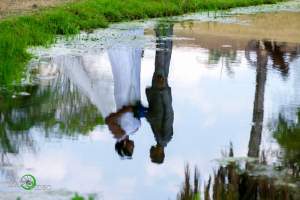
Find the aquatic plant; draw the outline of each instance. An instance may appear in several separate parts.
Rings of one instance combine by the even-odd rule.
[[[199,200],[201,199],[200,190],[200,180],[199,182],[200,175],[199,171],[197,167],[194,168],[194,179],[192,184],[191,182],[191,178],[190,169],[189,165],[186,165],[185,170],[185,180],[182,186],[182,188],[178,195],[177,196],[177,200]]]
[[[185,180],[180,191],[177,196],[177,200],[192,200],[199,199],[202,197],[206,200],[230,200],[234,199],[251,200],[263,199],[264,200],[295,200],[300,198],[299,189],[299,185],[288,175],[279,173],[278,169],[268,164],[262,152],[262,157],[259,162],[247,160],[243,166],[239,160],[234,158],[233,149],[231,144],[228,156],[228,162],[220,164],[212,176],[210,176],[206,184],[204,182],[203,194],[200,196],[199,181],[199,173],[197,168],[195,168],[194,178],[195,182],[192,186],[190,182],[191,176],[188,164],[185,168]],[[268,175],[273,173],[273,176]]]
[[[217,200],[248,199],[254,200],[258,199],[271,200],[290,200],[297,199],[299,194],[296,193],[297,189],[288,187],[288,184],[278,185],[273,177],[261,176],[251,176],[249,172],[245,171],[241,171],[235,163],[231,163],[226,166],[222,166],[217,170],[213,176],[213,179],[210,177],[208,181],[204,186],[204,195],[203,193],[204,200]],[[200,192],[195,192],[196,186],[191,185],[188,181],[190,180],[190,174],[186,168],[185,173],[185,181],[181,190],[177,197],[178,200],[200,200],[201,196]]]

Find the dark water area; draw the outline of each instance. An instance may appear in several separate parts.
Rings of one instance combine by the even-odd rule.
[[[84,196],[93,195],[96,199],[125,200],[148,199],[176,199],[185,177],[184,165],[197,166],[200,174],[201,196],[205,196],[205,189],[211,176],[211,198],[217,200],[216,194],[232,186],[228,199],[238,199],[237,193],[245,194],[245,185],[254,185],[249,193],[258,195],[244,197],[244,199],[273,199],[266,194],[284,185],[284,192],[275,193],[274,200],[284,193],[290,199],[299,199],[300,145],[300,57],[299,12],[290,13],[280,12],[251,15],[241,15],[234,19],[239,22],[186,20],[178,21],[155,20],[150,23],[117,24],[108,29],[100,30],[90,34],[83,33],[74,39],[60,41],[49,49],[34,50],[38,57],[30,62],[24,77],[24,84],[8,89],[2,87],[0,94],[0,183],[0,199],[70,199],[76,192]],[[13,185],[25,174],[31,174],[36,178],[38,187],[30,191]],[[283,23],[287,16],[292,23]],[[261,178],[261,182],[253,181],[255,177]],[[262,24],[270,24],[262,29]]]

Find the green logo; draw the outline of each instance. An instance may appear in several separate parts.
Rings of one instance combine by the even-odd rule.
[[[30,174],[25,174],[27,175],[22,176],[20,180],[20,185],[23,189],[28,190],[32,190],[36,185],[36,180],[34,176]]]

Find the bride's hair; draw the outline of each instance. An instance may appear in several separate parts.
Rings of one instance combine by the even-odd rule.
[[[115,149],[118,154],[121,158],[124,158],[131,159],[133,154],[133,151],[129,151],[124,144],[125,144],[125,140],[120,141],[116,142],[115,147]],[[126,142],[131,141],[131,142],[133,141],[129,140]]]

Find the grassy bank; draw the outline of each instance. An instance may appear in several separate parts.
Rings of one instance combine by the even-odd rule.
[[[102,27],[107,27],[109,23],[139,19],[177,15],[189,12],[193,12],[201,10],[207,10],[228,9],[234,7],[257,5],[267,3],[274,3],[282,0],[142,0],[83,0],[78,2],[44,10],[30,15],[13,17],[0,21],[0,85],[9,85],[14,82],[18,83],[22,77],[22,73],[26,64],[32,56],[25,51],[29,46],[48,45],[55,42],[56,35],[70,35],[78,33],[81,30],[89,30]]]

